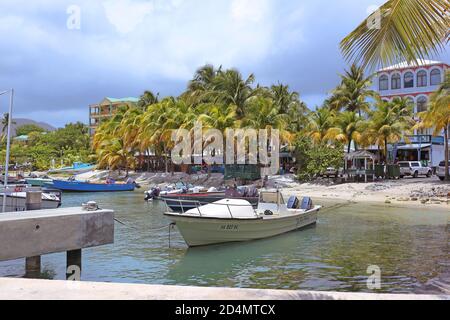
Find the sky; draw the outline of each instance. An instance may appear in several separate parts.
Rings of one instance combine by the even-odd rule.
[[[101,101],[105,97],[119,97],[140,96],[144,90],[150,90],[163,96],[180,94],[199,67],[207,63],[226,68],[238,68],[245,76],[254,72],[258,83],[265,85],[281,82],[300,93],[300,97],[311,109],[320,104],[332,88],[339,83],[339,75],[347,66],[339,50],[339,42],[367,16],[371,7],[382,4],[382,0],[205,0],[0,0],[0,92],[9,88],[15,88],[14,117],[28,118],[58,126],[77,121],[88,122],[88,105]],[[0,113],[7,112],[8,98],[3,95],[0,99]],[[449,54],[445,52],[439,59],[448,62]]]

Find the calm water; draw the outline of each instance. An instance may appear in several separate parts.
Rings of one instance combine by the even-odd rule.
[[[77,206],[89,200],[96,200],[102,207],[115,209],[117,218],[127,226],[116,223],[115,243],[112,245],[83,250],[83,280],[117,282],[261,288],[352,291],[369,291],[366,286],[368,265],[378,265],[382,272],[382,292],[440,292],[429,282],[449,280],[449,235],[448,224],[450,213],[435,209],[405,209],[372,204],[344,204],[340,206],[335,203],[318,201],[327,208],[320,212],[317,226],[269,239],[239,244],[229,244],[200,248],[188,249],[176,229],[171,232],[170,249],[168,229],[154,230],[167,225],[169,221],[161,214],[164,208],[160,203],[148,204],[143,201],[143,195],[142,191],[133,193],[105,194],[64,194],[64,206]],[[65,279],[65,254],[43,255],[43,272],[46,278]],[[24,260],[0,263],[0,276],[24,276]]]

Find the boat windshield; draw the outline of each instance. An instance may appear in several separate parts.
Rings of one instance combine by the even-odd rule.
[[[261,192],[260,195],[260,202],[266,203],[279,204],[285,204],[282,194],[279,192]]]

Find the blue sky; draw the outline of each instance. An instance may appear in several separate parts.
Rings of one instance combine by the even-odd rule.
[[[261,85],[283,82],[298,92],[311,109],[322,102],[325,96],[338,82],[338,76],[346,66],[338,47],[339,41],[367,16],[367,9],[372,5],[379,5],[383,1],[369,0],[296,0],[97,0],[0,0],[0,89],[14,87],[16,91],[15,117],[25,117],[59,126],[71,121],[88,121],[88,104],[99,102],[105,96],[119,97],[138,96],[147,88],[164,96],[180,94],[197,68],[205,63],[239,68],[245,76],[252,71]],[[75,4],[80,10],[80,29],[67,28],[68,8]],[[6,111],[8,101],[6,97],[0,97],[0,112]],[[448,62],[448,53],[439,58]]]

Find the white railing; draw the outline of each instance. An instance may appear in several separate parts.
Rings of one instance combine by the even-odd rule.
[[[202,213],[200,208],[205,205],[209,205],[226,206],[230,215],[232,219],[234,218],[230,207],[250,207],[253,211],[255,215],[256,218],[260,217],[254,209],[252,204],[239,204],[217,203],[201,203],[200,201],[196,200],[173,199],[167,199],[163,198],[164,203],[165,202],[167,209],[168,212],[170,208],[170,207],[167,202],[169,201],[177,203],[179,203],[182,213],[180,214],[185,214],[185,209],[183,205],[184,204],[194,204],[198,212],[200,217],[203,217]],[[187,209],[190,210],[194,208],[192,208]]]

